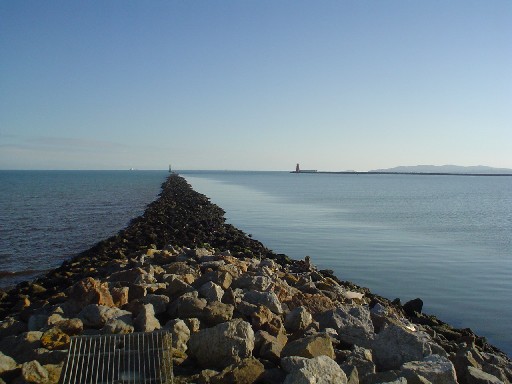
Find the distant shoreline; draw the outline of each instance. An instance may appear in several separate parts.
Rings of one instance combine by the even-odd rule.
[[[462,173],[440,172],[398,172],[376,171],[328,171],[306,172],[300,172],[292,171],[289,173],[300,174],[338,174],[361,175],[402,175],[425,176],[507,176],[511,177],[512,173]]]

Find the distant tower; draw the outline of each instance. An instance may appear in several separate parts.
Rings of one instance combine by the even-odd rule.
[[[296,173],[299,173],[300,171],[299,163],[297,163],[296,166]]]

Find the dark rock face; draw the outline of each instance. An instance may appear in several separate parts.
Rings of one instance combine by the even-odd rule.
[[[409,317],[413,317],[418,315],[421,314],[423,306],[423,302],[420,298],[416,298],[416,299],[411,300],[404,304],[403,308],[405,312]]]

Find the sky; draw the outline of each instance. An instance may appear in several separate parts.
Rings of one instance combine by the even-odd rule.
[[[352,170],[361,171],[405,165],[432,164],[481,165],[512,168],[512,2],[508,0],[396,1],[367,0],[321,1],[284,0],[198,1],[194,0],[138,1],[28,1],[0,0],[0,169],[166,169],[171,162],[176,169],[293,170],[297,162],[304,168],[329,171]]]

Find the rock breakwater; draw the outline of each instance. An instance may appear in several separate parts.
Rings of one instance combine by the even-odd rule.
[[[473,383],[511,383],[512,365],[508,357],[469,330],[455,329],[434,317],[421,313],[421,299],[401,305],[398,301],[391,302],[349,282],[339,280],[330,270],[318,270],[309,260],[295,260],[276,254],[225,221],[223,211],[189,186],[183,178],[172,174],[163,185],[159,198],[148,206],[143,216],[133,220],[128,227],[33,282],[25,282],[0,295],[0,382],[19,383],[58,383],[72,335],[144,332],[166,329],[173,335],[173,363],[176,383]]]

